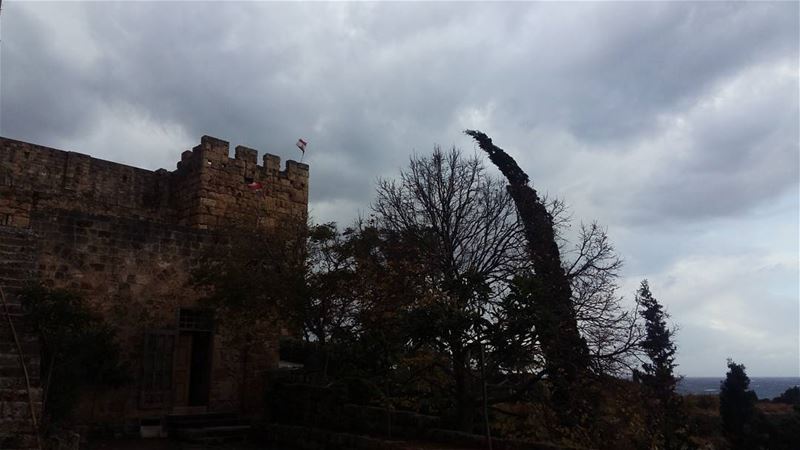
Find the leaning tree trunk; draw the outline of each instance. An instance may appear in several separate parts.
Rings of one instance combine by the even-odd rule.
[[[493,144],[491,138],[479,131],[466,129],[465,133],[473,137],[508,180],[508,190],[516,205],[519,216],[523,224],[534,271],[534,297],[535,325],[545,359],[548,376],[553,386],[553,400],[564,418],[574,423],[580,398],[577,388],[583,377],[588,374],[589,354],[585,340],[579,334],[569,281],[561,263],[559,249],[555,239],[552,218],[535,190],[528,185],[529,177],[520,168],[512,157]]]

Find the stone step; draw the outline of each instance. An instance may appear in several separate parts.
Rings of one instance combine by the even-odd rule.
[[[3,289],[3,293],[6,294],[6,301],[16,301],[17,296],[24,290],[28,282],[26,280],[4,279],[0,278],[0,285]]]
[[[34,255],[37,248],[34,244],[28,245],[10,244],[0,241],[0,255],[5,254],[30,255]]]
[[[0,256],[3,256],[0,260],[4,260],[6,258],[19,258],[25,260],[30,260],[35,257],[37,251],[36,247],[32,246],[28,246],[6,245],[0,243]]]
[[[30,246],[35,244],[31,236],[10,236],[7,234],[0,234],[0,245],[21,246]]]
[[[29,433],[35,431],[31,421],[29,417],[25,419],[8,419],[0,418],[0,430],[13,430],[17,433]]]
[[[27,402],[29,398],[27,388],[7,388],[5,389],[0,389],[0,401],[5,402],[13,401],[20,402]],[[33,398],[34,402],[40,403],[42,399],[42,388],[32,386],[31,391],[31,395]]]
[[[18,302],[16,298],[9,299],[10,295],[6,294],[6,301],[4,305],[1,301],[0,304],[0,315],[3,315],[7,312],[14,315],[25,315],[27,312],[25,308],[22,304]]]
[[[6,287],[6,284],[11,284],[20,286],[24,286],[26,282],[30,281],[29,277],[23,276],[13,276],[9,273],[8,275],[0,277],[0,285]]]
[[[12,352],[4,353],[0,353],[0,367],[16,367],[20,365],[19,356],[15,348]],[[39,363],[39,354],[24,354],[24,361],[30,372],[31,367],[38,367]]]
[[[2,286],[8,298],[12,292],[18,293],[27,286],[31,284],[34,279],[32,272],[24,272],[17,270],[18,273],[8,273],[8,271],[0,272],[0,286]]]
[[[19,279],[24,279],[28,278],[27,275],[35,271],[34,268],[8,264],[4,265],[0,264],[0,279],[4,278]]]
[[[23,347],[27,344],[35,344],[39,342],[38,334],[32,329],[33,325],[26,320],[24,322],[26,323],[20,323],[21,318],[12,318],[12,322],[14,325],[14,330],[16,333],[16,338]],[[6,319],[5,315],[0,315],[0,342],[5,342],[16,343],[13,335]]]
[[[5,319],[6,316],[10,316],[14,320],[16,326],[16,321],[21,320],[29,315],[28,313],[21,308],[10,308],[6,309],[0,305],[0,318]]]
[[[3,336],[3,331],[9,329],[8,321],[6,316],[9,316],[16,329],[17,333],[19,333],[23,330],[35,330],[29,326],[32,325],[32,320],[28,319],[29,313],[28,313],[22,309],[10,308],[7,313],[5,309],[0,303],[0,336]]]
[[[3,432],[0,436],[0,449],[7,450],[27,450],[39,448],[36,436],[33,432],[25,433],[19,433],[15,431],[14,432],[8,433]]]
[[[16,361],[6,364],[0,365],[0,376],[7,377],[20,377],[24,378],[24,373],[17,357]],[[25,369],[27,369],[28,376],[31,380],[37,380],[35,383],[32,381],[32,385],[37,384],[38,385],[40,377],[40,367],[38,361],[30,359],[26,359],[25,364]]]
[[[35,259],[35,255],[26,253],[18,252],[8,252],[0,251],[0,264],[16,264],[23,265],[27,267],[35,267],[37,264],[37,260]]]
[[[0,366],[0,379],[7,377],[21,378],[24,379],[24,372],[22,368],[18,365],[11,367],[6,367]],[[39,364],[31,364],[26,366],[30,380],[32,385],[39,385],[40,381],[39,374]]]
[[[4,263],[0,261],[0,274],[5,274],[12,275],[22,273],[34,273],[36,270],[35,265],[29,264],[23,264],[17,261],[9,261]]]
[[[0,388],[5,389],[26,389],[26,385],[24,377],[19,376],[0,376]],[[38,387],[38,381],[36,385]]]
[[[19,253],[4,253],[0,252],[0,267],[9,266],[17,266],[21,265],[29,267],[36,267],[35,261],[31,259],[30,255]]]
[[[15,313],[20,312],[24,312],[24,308],[23,308],[22,304],[15,300],[9,300],[7,297],[5,304],[9,311],[10,312]],[[2,313],[5,309],[3,304],[0,304],[0,313]]]
[[[21,350],[24,354],[39,355],[41,348],[37,338],[37,341],[25,340],[27,341],[20,341]],[[11,340],[0,340],[0,354],[7,353],[12,353],[16,354],[18,350],[16,343]]]
[[[6,401],[0,402],[0,417],[6,420],[22,421],[30,419],[30,405],[27,399],[20,401]],[[34,412],[39,415],[42,407],[41,402],[34,402]]]
[[[15,314],[13,313],[9,315],[18,339],[23,340],[30,340],[30,338],[38,336],[33,321],[29,319],[26,314]],[[7,316],[0,306],[0,341],[4,341],[8,338],[13,338]]]
[[[234,413],[214,412],[200,412],[198,413],[190,413],[186,414],[182,413],[176,413],[170,414],[165,417],[165,423],[169,426],[178,427],[182,425],[205,424],[212,423],[216,423],[220,421],[227,421],[233,419],[238,420],[238,415]]]
[[[233,440],[245,440],[252,426],[248,425],[234,425],[232,426],[222,426],[198,428],[188,428],[177,430],[176,437],[183,440],[209,442],[225,442]]]
[[[19,339],[23,334],[36,334],[36,330],[34,324],[29,320],[27,320],[25,314],[19,314],[11,313],[10,316],[14,325],[14,329]],[[0,341],[4,340],[5,337],[13,338],[5,313],[0,307]]]

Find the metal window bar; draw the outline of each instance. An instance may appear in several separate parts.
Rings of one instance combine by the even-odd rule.
[[[195,309],[181,308],[179,314],[179,322],[178,327],[180,331],[204,331],[209,332],[213,331],[213,316],[211,311],[202,309]]]

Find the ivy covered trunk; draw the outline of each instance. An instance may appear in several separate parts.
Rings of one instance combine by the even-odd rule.
[[[515,203],[520,218],[523,224],[534,272],[530,294],[534,302],[535,326],[546,362],[546,369],[553,388],[553,400],[567,421],[575,421],[580,398],[576,388],[588,373],[589,355],[586,343],[579,334],[569,281],[561,262],[559,250],[555,237],[552,218],[535,190],[528,184],[529,178],[509,155],[493,144],[491,139],[480,131],[469,130],[465,133],[473,137],[507,179],[509,183],[508,190]]]

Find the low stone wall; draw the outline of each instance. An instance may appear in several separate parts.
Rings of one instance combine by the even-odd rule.
[[[441,419],[436,416],[422,415],[407,411],[401,411],[384,408],[347,404],[343,406],[342,414],[346,419],[349,431],[366,434],[386,436],[390,438],[394,437],[411,438],[415,439],[427,437],[428,431],[441,426]]]
[[[345,403],[348,395],[345,387],[326,387],[297,383],[288,383],[275,386],[270,414],[273,423],[260,427],[256,436],[260,441],[287,445],[303,449],[404,449],[419,448],[420,443],[439,443],[448,448],[479,449],[487,448],[485,436],[442,429],[443,424],[440,417],[386,408]],[[501,439],[492,439],[492,450],[568,450],[568,448],[539,443]]]
[[[348,433],[336,432],[319,428],[312,428],[294,425],[269,424],[262,427],[255,432],[255,437],[259,443],[265,443],[290,446],[297,449],[308,450],[316,450],[320,449],[331,450],[407,450],[412,448],[404,441],[393,441],[384,439]]]
[[[267,424],[255,430],[254,437],[258,443],[289,446],[293,448],[305,450],[417,450],[422,448],[473,449],[483,449],[488,448],[485,437],[444,430],[429,430],[429,434],[413,439],[404,439],[379,436],[368,436],[351,433],[338,432],[325,429],[295,425]],[[546,444],[498,439],[492,439],[492,450],[580,450],[575,448],[561,447]],[[441,443],[442,447],[436,445]]]
[[[484,436],[460,432],[451,430],[435,429],[430,429],[425,436],[427,441],[444,443],[466,449],[477,449],[488,448],[486,442],[486,437]],[[548,444],[522,441],[505,439],[498,439],[492,438],[492,450],[579,450],[578,448],[557,446]]]

